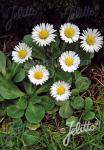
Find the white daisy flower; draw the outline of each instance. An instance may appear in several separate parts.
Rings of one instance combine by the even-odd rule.
[[[62,69],[66,72],[66,71],[69,72],[74,72],[76,69],[77,71],[77,69],[79,66],[80,62],[80,58],[79,57],[75,52],[71,51],[67,51],[63,53],[62,53],[59,59],[59,63],[60,63]]]
[[[30,69],[28,73],[28,77],[31,82],[36,85],[41,85],[45,83],[43,82],[46,82],[49,78],[49,72],[48,71],[44,66],[40,65],[35,65],[37,66],[34,66]]]
[[[57,31],[53,29],[53,25],[51,25],[47,23],[48,24],[42,23],[41,24],[34,27],[32,33],[32,35],[33,41],[37,42],[35,43],[40,45],[38,46],[43,46],[50,45],[51,42],[55,42],[55,40],[56,34],[53,32]]]
[[[71,23],[66,23],[63,25],[61,25],[60,32],[61,39],[65,41],[67,43],[72,43],[78,41],[80,33],[80,31],[78,27],[78,26],[75,25]]]
[[[52,85],[50,91],[51,89],[51,96],[53,97],[58,101],[64,101],[69,99],[69,96],[71,96],[70,85],[70,84],[63,81],[59,81],[57,82],[56,82]]]
[[[86,31],[85,29],[80,37],[81,41],[80,44],[81,42],[81,46],[83,49],[84,50],[87,52],[91,52],[93,53],[95,52],[93,51],[98,52],[101,47],[102,49],[103,43],[103,36],[101,36],[101,33],[97,30],[99,29],[90,29],[88,27]]]
[[[13,60],[17,63],[23,63],[30,58],[31,59],[32,59],[31,55],[32,57],[32,48],[28,47],[25,43],[19,43],[19,45],[15,46],[14,51],[12,51],[12,60]]]

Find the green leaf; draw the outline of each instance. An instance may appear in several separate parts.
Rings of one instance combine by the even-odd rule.
[[[2,133],[0,133],[0,145],[3,145],[3,140],[5,135]]]
[[[5,110],[1,109],[0,110],[0,117],[3,117],[5,114]]]
[[[67,102],[65,101],[55,101],[55,103],[57,106],[61,106],[65,104]]]
[[[43,105],[46,111],[47,113],[47,111],[51,111],[54,107],[55,105],[54,101],[51,97],[47,96],[43,96],[42,95],[41,100],[42,98],[41,105]]]
[[[49,83],[45,84],[38,88],[35,93],[37,95],[44,93],[49,92],[50,89],[49,88],[50,85],[48,84]]]
[[[53,78],[55,73],[55,71],[53,67],[48,67],[49,75],[50,73],[50,78]]]
[[[6,57],[4,53],[0,51],[0,73],[2,73],[5,77],[6,73]]]
[[[51,43],[51,44],[52,57],[55,59],[59,57],[61,53],[59,46],[60,42],[59,37],[58,39],[58,35],[56,38],[56,42]]]
[[[55,77],[55,81],[62,80],[66,81],[70,83],[72,83],[72,74],[67,72],[65,72],[61,70],[56,70],[55,75],[54,79]]]
[[[85,110],[88,110],[92,109],[93,104],[93,100],[89,97],[88,96],[85,100]]]
[[[76,124],[78,121],[78,117],[73,116],[69,117],[66,121],[66,125],[68,126],[72,126],[71,127],[76,125]]]
[[[57,143],[61,142],[62,138],[60,133],[58,132],[53,132],[52,135],[53,138],[56,143]]]
[[[22,42],[26,43],[29,47],[32,47],[34,45],[32,37],[30,34],[26,34],[28,35],[25,35],[22,41]]]
[[[51,110],[46,113],[50,114],[51,114],[51,115],[56,113],[59,109],[57,106],[55,107]]]
[[[20,90],[17,86],[10,81],[8,81],[4,79],[1,80],[0,78],[0,94],[3,98],[8,99],[14,99],[20,97],[24,95],[25,94],[21,91]]]
[[[77,53],[79,56],[81,61],[80,65],[81,67],[84,66],[91,64],[91,61],[94,56],[94,53],[89,53],[85,52],[81,47],[77,52]]]
[[[80,77],[82,77],[81,72],[77,70],[73,73],[75,77],[75,80],[79,78]]]
[[[25,90],[27,94],[33,94],[31,93],[35,92],[36,88],[32,83],[28,82],[28,80],[25,80],[24,82],[23,80],[23,84],[24,90]]]
[[[0,94],[0,102],[4,101],[5,100]]]
[[[32,105],[34,104],[30,103],[29,104],[27,108],[26,113],[25,115],[27,120],[31,123],[39,123],[43,118],[45,114],[45,110],[44,107],[38,104]]]
[[[27,105],[27,101],[26,98],[22,97],[20,97],[20,98],[16,104],[16,106],[17,108],[22,110],[26,109]]]
[[[80,77],[76,79],[75,83],[76,89],[80,90],[78,91],[81,92],[85,92],[89,87],[91,82],[90,81],[87,77]]]
[[[19,72],[21,68],[21,64],[19,64],[14,62],[10,65],[12,66],[8,66],[7,71],[6,78],[8,79],[12,79],[16,74],[17,73]]]
[[[67,101],[64,105],[60,107],[59,113],[62,118],[68,118],[73,114],[73,110],[70,105],[69,101]]]
[[[75,109],[82,109],[84,106],[84,99],[82,97],[78,96],[74,98],[71,100],[71,106]]]
[[[89,111],[85,113],[83,117],[84,120],[89,121],[95,118],[95,113],[93,111]]]
[[[22,110],[18,109],[15,105],[10,105],[12,106],[8,106],[6,110],[7,111],[7,115],[12,118],[21,118],[24,114],[24,110]]]
[[[31,94],[30,102],[34,104],[41,103],[41,97],[34,94],[32,96]]]
[[[45,49],[42,47],[38,47],[40,46],[36,45],[35,41],[34,43],[33,40],[31,36],[32,35],[25,35],[22,42],[26,43],[29,47],[32,47],[32,55],[33,57],[38,59],[45,60],[46,58],[45,53]]]
[[[23,65],[25,72],[28,72],[28,70],[31,70],[29,69],[33,67],[35,63],[36,63],[38,62],[35,60],[33,61],[30,62],[30,61],[25,62],[24,67]],[[35,62],[35,61],[36,61],[36,62]]]
[[[63,52],[67,50],[68,48],[69,50],[69,45],[63,41],[61,41],[61,49]]]
[[[39,123],[37,124],[27,124],[26,128],[27,127],[29,128],[27,129],[34,131],[38,129],[39,127],[40,129],[40,124]]]
[[[14,79],[15,82],[21,82],[25,77],[25,73],[24,69],[20,69],[20,70],[16,75]]]
[[[34,144],[39,143],[40,139],[40,135],[39,132],[35,131],[36,132],[25,131],[23,134],[22,138],[23,138],[24,143],[26,146],[30,146]]]
[[[78,96],[79,94],[79,90],[77,89],[72,89],[72,96]]]

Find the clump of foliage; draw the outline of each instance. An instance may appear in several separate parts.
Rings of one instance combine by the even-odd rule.
[[[55,37],[55,42],[52,42],[50,46],[41,46],[41,47],[34,42],[31,35],[25,35],[22,42],[31,47],[32,51],[32,59],[29,60],[22,63],[17,63],[11,60],[11,56],[9,59],[1,50],[0,53],[0,103],[1,107],[0,110],[0,114],[1,120],[5,116],[14,119],[19,119],[23,120],[27,124],[31,124],[39,125],[42,121],[46,113],[52,116],[57,113],[66,121],[66,125],[70,126],[70,120],[71,122],[75,121],[84,120],[88,121],[93,119],[96,117],[93,105],[93,101],[91,97],[84,96],[84,92],[88,90],[92,82],[86,77],[81,74],[81,70],[90,64],[91,64],[91,60],[94,56],[94,53],[89,53],[83,50],[80,45],[80,42],[78,41],[69,44],[62,41],[59,36]],[[62,70],[58,61],[61,54],[68,50],[73,51],[77,53],[80,58],[80,64],[78,70],[70,72],[66,72]],[[48,81],[43,84],[39,85],[35,85],[29,81],[28,76],[28,72],[32,66],[36,66],[37,64],[41,65],[46,66],[49,72],[49,77]],[[71,96],[66,100],[57,100],[50,95],[50,90],[53,83],[58,81],[65,81],[71,85]],[[24,132],[23,138],[25,138],[26,143],[30,141],[30,146],[33,140],[34,143],[34,136],[39,137],[37,132],[35,136],[27,132]],[[81,112],[80,116],[76,115],[77,110]],[[94,43],[94,39],[90,42]],[[31,137],[27,136],[30,134]]]

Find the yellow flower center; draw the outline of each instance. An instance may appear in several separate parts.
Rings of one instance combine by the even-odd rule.
[[[95,36],[93,35],[88,35],[86,41],[88,45],[94,45],[96,41]]]
[[[71,27],[69,27],[65,29],[64,33],[67,38],[72,38],[75,34],[75,29]]]
[[[27,55],[27,53],[25,49],[21,49],[20,51],[19,49],[18,56],[22,59],[24,59]]]
[[[59,86],[57,89],[57,94],[59,95],[63,95],[65,92],[65,88],[63,86]]]
[[[38,71],[34,73],[34,77],[38,80],[39,80],[43,78],[43,73],[44,72]]]
[[[46,30],[41,30],[39,33],[39,37],[42,39],[46,39],[49,35],[49,32]]]
[[[74,61],[72,57],[69,57],[65,59],[65,64],[68,66],[74,65],[73,64]]]

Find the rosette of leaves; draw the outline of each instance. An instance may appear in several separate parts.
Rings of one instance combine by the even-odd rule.
[[[88,54],[80,49],[79,44],[79,43],[69,45],[61,42],[59,38],[57,37],[55,43],[52,43],[50,47],[48,46],[44,48],[45,47],[40,47],[34,43],[31,37],[31,35],[27,35],[23,38],[22,42],[24,42],[30,47],[32,47],[32,55],[33,59],[21,65],[13,62],[8,58],[7,58],[3,52],[0,52],[0,100],[1,106],[2,116],[6,114],[11,118],[24,118],[28,122],[32,124],[33,123],[37,124],[40,123],[45,116],[45,113],[50,113],[48,114],[53,115],[57,112],[59,112],[59,115],[63,118],[70,120],[69,118],[75,114],[75,111],[80,110],[83,112],[82,117],[83,115],[82,119],[86,120],[90,120],[94,118],[95,116],[94,112],[93,111],[93,103],[91,99],[82,97],[82,95],[89,87],[91,83],[89,79],[88,78],[81,75],[80,71],[76,71],[73,73],[69,73],[62,71],[59,65],[58,60],[59,57],[63,51],[72,50],[76,51],[80,55],[81,61],[80,69],[87,65],[89,65],[93,56],[90,54]],[[48,69],[50,73],[50,79],[44,84],[40,86],[36,86],[30,83],[27,77],[28,70],[29,70],[31,66],[32,66],[38,63],[47,66]],[[53,83],[54,82],[59,80],[62,80],[67,82],[71,84],[72,91],[72,95],[69,100],[62,102],[58,102],[53,99],[50,95],[50,88]]]

